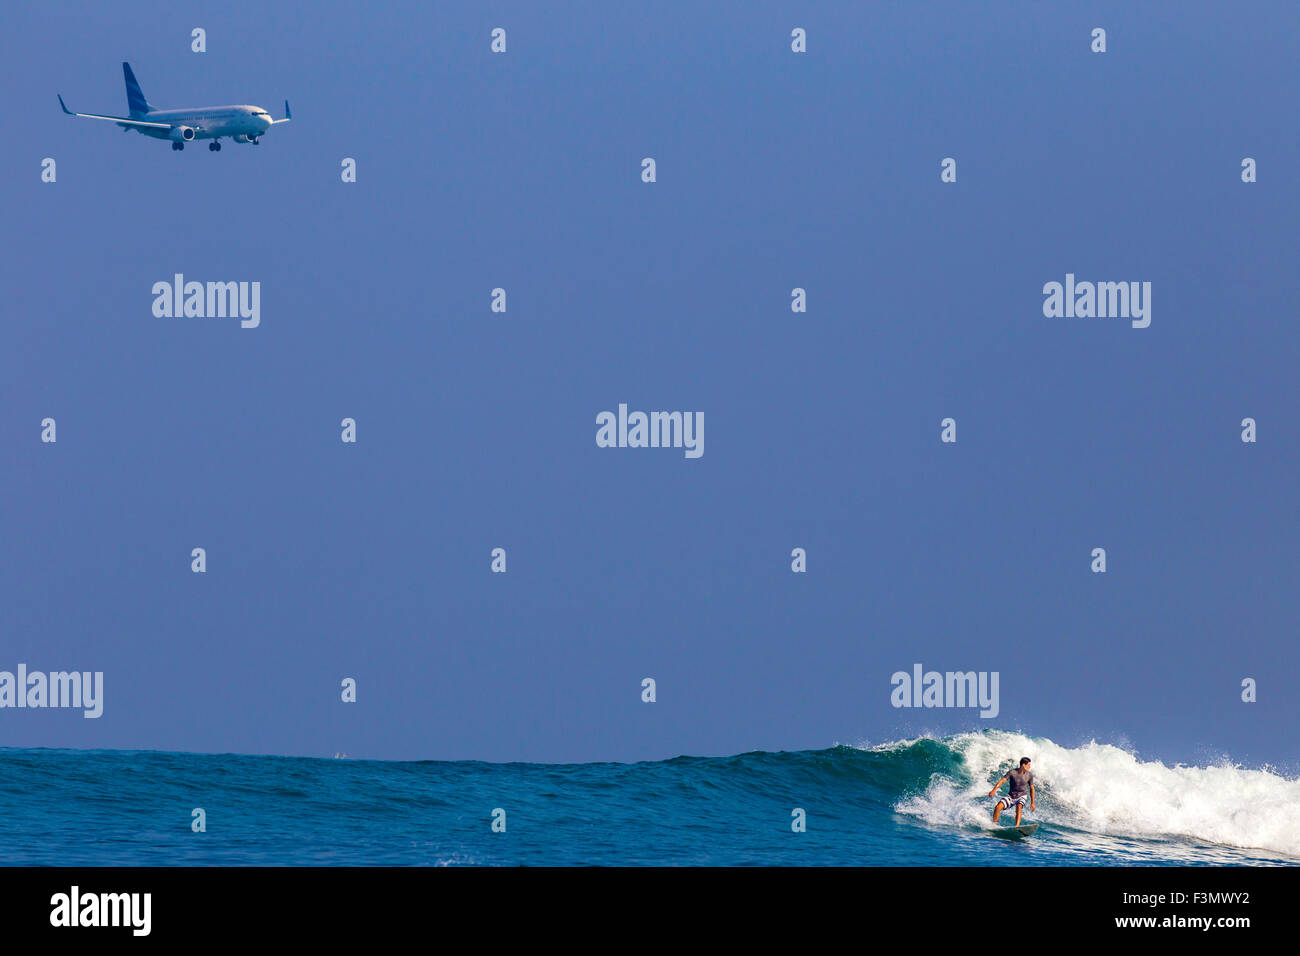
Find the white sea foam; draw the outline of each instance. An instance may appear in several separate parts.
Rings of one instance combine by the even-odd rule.
[[[938,826],[989,826],[993,801],[987,795],[992,783],[1024,756],[1032,758],[1039,812],[1027,815],[1029,819],[1111,837],[1202,842],[1253,850],[1300,859],[1300,782],[1267,770],[1244,769],[1226,761],[1209,767],[1167,766],[1157,761],[1147,761],[1118,746],[1093,742],[1078,748],[1063,747],[1048,739],[1001,731],[988,731],[938,739],[959,755],[972,782],[961,782],[937,773],[924,791],[902,798],[893,809]],[[901,749],[916,744],[914,740],[869,748],[873,750]]]

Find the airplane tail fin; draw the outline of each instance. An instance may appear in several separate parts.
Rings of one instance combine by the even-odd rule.
[[[134,116],[146,114],[152,111],[153,107],[147,101],[129,63],[122,62],[128,103],[129,115]]]

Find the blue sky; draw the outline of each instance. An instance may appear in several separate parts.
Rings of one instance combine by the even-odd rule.
[[[13,4],[1,32],[14,128],[0,158],[6,215],[0,457],[0,668],[104,670],[106,713],[0,711],[0,745],[129,748],[402,758],[568,761],[810,748],[996,725],[1075,744],[1096,737],[1169,761],[1296,765],[1297,657],[1297,180],[1296,4],[556,4]],[[123,112],[122,59],[156,107],[250,103],[295,116],[257,145],[172,152],[165,144],[60,113],[55,93],[82,112]],[[1001,715],[891,708],[889,675],[912,666],[1001,672]],[[706,454],[595,447],[595,415],[618,406],[705,412]],[[153,317],[151,286],[179,271],[194,280],[260,280],[262,324]],[[1152,282],[1152,324],[1043,317],[1041,287],[1065,277]],[[808,54],[789,52],[792,27],[808,29]],[[1241,678],[1259,680],[1259,703],[1240,702]],[[508,54],[488,52],[494,26],[508,30]],[[939,421],[957,419],[958,444],[940,444]],[[940,159],[957,158],[958,183],[940,183]],[[508,573],[489,573],[489,552],[507,548]],[[191,548],[207,548],[208,573],[190,573]],[[357,445],[339,442],[342,417],[357,419]],[[790,573],[794,546],[808,549],[809,573]],[[339,701],[340,679],[359,681],[356,705]],[[1108,29],[1108,53],[1089,52],[1094,26]],[[1238,440],[1245,416],[1259,421],[1258,444]],[[1107,548],[1108,573],[1089,572],[1092,548]],[[793,287],[808,289],[808,313],[789,311]],[[39,442],[44,417],[57,418],[58,444]],[[1239,181],[1244,156],[1259,161],[1258,183]],[[341,158],[357,159],[358,182],[340,182]],[[657,159],[657,183],[639,181],[642,157]],[[507,288],[508,313],[488,311],[496,286]],[[206,28],[208,53],[189,51],[194,26]],[[640,702],[644,676],[658,681],[657,703]],[[45,156],[57,160],[57,183],[39,181]]]

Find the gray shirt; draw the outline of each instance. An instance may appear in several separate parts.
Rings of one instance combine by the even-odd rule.
[[[1029,786],[1033,783],[1033,773],[1027,770],[1023,772],[1017,769],[1009,771],[1006,775],[1010,786],[1010,795],[1012,799],[1026,794]]]

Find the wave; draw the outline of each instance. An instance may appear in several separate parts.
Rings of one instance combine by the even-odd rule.
[[[1033,762],[1038,812],[1031,815],[1081,850],[1103,846],[1087,836],[1212,844],[1300,858],[1300,782],[1267,769],[1247,769],[1228,762],[1202,767],[1162,764],[1115,745],[1092,742],[1077,748],[1064,747],[1048,739],[995,730],[940,738],[924,737],[857,749],[893,759],[938,748],[950,755],[950,765],[918,781],[892,805],[896,812],[934,826],[989,827],[993,801],[986,795],[993,782],[1027,755]]]
[[[155,752],[0,749],[0,863],[11,865],[645,865],[1075,865],[1300,863],[1300,782],[1269,769],[1246,769],[1225,760],[1205,767],[1168,766],[1121,747],[1093,742],[1072,749],[1040,737],[996,730],[824,750],[679,757],[635,763],[534,764],[467,761],[396,761]],[[1023,756],[1033,759],[1038,808],[1028,819],[1044,824],[1033,840],[1013,844],[986,838],[992,804],[987,790]],[[494,839],[486,814],[492,807],[509,807],[511,831],[527,834],[524,841]],[[191,839],[190,808],[204,805],[218,824],[204,840]],[[787,838],[793,807],[806,810],[809,826],[798,841]],[[101,835],[89,844],[74,835],[87,832]]]

